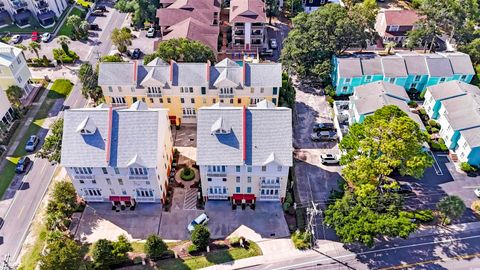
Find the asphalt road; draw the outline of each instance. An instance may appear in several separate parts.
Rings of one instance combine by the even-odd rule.
[[[384,270],[405,269],[433,269],[437,270],[452,269],[480,269],[480,230],[468,231],[470,232],[456,233],[448,235],[434,235],[404,240],[402,239],[395,239],[371,249],[366,248],[360,249],[341,250],[337,249],[324,253],[319,249],[318,256],[314,256],[297,258],[285,258],[285,260],[271,264],[259,265],[243,269],[254,269],[258,270],[269,269],[285,270],[290,269],[354,269],[358,270],[369,269],[380,269]]]
[[[16,193],[6,214],[3,218],[3,225],[0,230],[0,258],[4,258],[8,253],[10,256],[10,264],[16,262],[22,246],[29,229],[31,222],[52,178],[56,165],[52,165],[48,160],[33,158],[33,165],[23,179],[23,183]],[[126,18],[126,14],[122,14],[113,9],[109,11],[111,17],[104,27],[105,29],[91,48],[87,58],[80,60],[89,61],[93,66],[97,62],[99,57],[108,54],[112,46],[110,39],[110,34],[113,28],[120,28]],[[84,107],[87,103],[86,99],[81,95],[81,84],[77,83],[63,105],[67,108],[79,108]],[[61,106],[57,106],[53,112],[61,117]],[[47,131],[43,129],[39,135],[43,143]]]

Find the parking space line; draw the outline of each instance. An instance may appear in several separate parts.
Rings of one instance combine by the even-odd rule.
[[[438,162],[434,154],[432,153],[434,152],[429,151],[430,155],[431,155],[435,162],[433,165],[433,167],[437,175],[441,176],[443,175],[443,171],[442,171]]]

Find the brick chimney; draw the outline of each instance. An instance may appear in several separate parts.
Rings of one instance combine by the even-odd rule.
[[[133,70],[133,74],[134,82],[138,81],[137,80],[137,70],[138,66],[137,68],[138,64],[136,60],[133,62],[133,68],[134,66]]]

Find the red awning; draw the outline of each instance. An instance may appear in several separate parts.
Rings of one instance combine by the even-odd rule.
[[[131,197],[129,196],[111,196],[110,195],[109,200],[115,202],[126,201],[130,201],[131,199]]]
[[[243,199],[248,200],[255,200],[255,195],[253,194],[233,194],[232,197],[232,199],[237,200],[239,201]]]

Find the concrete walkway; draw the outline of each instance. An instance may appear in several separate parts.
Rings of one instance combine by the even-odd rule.
[[[63,65],[65,66],[49,67],[36,67],[30,68],[31,73],[33,78],[43,78],[47,77],[54,82],[56,79],[69,79],[74,85],[79,80],[77,75],[80,65],[67,65],[69,66]]]

